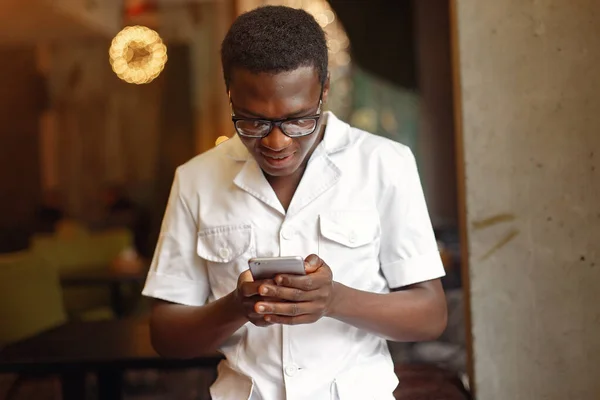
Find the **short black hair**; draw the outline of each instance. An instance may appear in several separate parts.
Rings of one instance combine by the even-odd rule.
[[[322,85],[326,82],[328,70],[328,51],[325,33],[313,16],[304,10],[281,6],[262,6],[239,16],[232,25],[222,43],[221,50],[221,59],[226,87],[229,88],[233,69],[242,68],[254,73],[277,73],[291,71],[303,66],[313,66],[317,72]]]

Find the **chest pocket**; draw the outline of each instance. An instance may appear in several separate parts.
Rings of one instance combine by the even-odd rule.
[[[377,212],[368,210],[362,211],[330,211],[319,216],[319,254],[332,269],[336,281],[356,287],[361,286],[359,282],[365,278],[366,274],[373,273],[378,274],[379,266],[378,257],[380,238],[380,229],[379,216]]]
[[[235,289],[239,275],[248,268],[248,260],[255,256],[255,248],[253,230],[251,225],[232,225],[204,229],[198,233],[197,250],[197,255],[206,261],[210,285],[214,299],[221,298]]]

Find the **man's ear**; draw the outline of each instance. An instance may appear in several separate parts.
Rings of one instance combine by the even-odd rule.
[[[330,73],[328,72],[326,79],[323,85],[322,98],[322,100],[323,104],[327,103],[328,96],[330,88]]]

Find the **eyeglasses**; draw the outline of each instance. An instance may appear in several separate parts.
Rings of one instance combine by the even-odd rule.
[[[233,106],[230,98],[231,116],[236,130],[239,135],[243,137],[254,138],[263,138],[269,135],[276,125],[283,133],[289,137],[295,138],[310,135],[317,129],[318,122],[321,117],[322,97],[320,98],[316,114],[302,117],[273,120],[258,118],[250,118],[236,117],[233,110]]]

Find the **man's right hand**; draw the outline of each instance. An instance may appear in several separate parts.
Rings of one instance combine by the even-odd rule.
[[[269,299],[259,295],[259,287],[264,284],[269,284],[274,285],[274,280],[264,280],[254,281],[250,271],[248,270],[242,272],[238,278],[237,287],[234,293],[234,297],[245,317],[253,324],[260,327],[266,327],[273,324],[264,320],[265,316],[256,312],[256,303],[260,301],[269,301]]]
[[[273,324],[265,321],[264,316],[255,312],[256,302],[269,298],[258,295],[259,289],[265,283],[273,284],[273,280],[254,281],[249,270],[239,275],[236,289],[215,301],[199,306],[191,306],[171,303],[166,301],[156,300],[153,305],[150,321],[151,338],[153,346],[158,353],[166,357],[181,358],[189,358],[198,357],[216,351],[241,327],[249,321],[257,326],[265,327]]]

